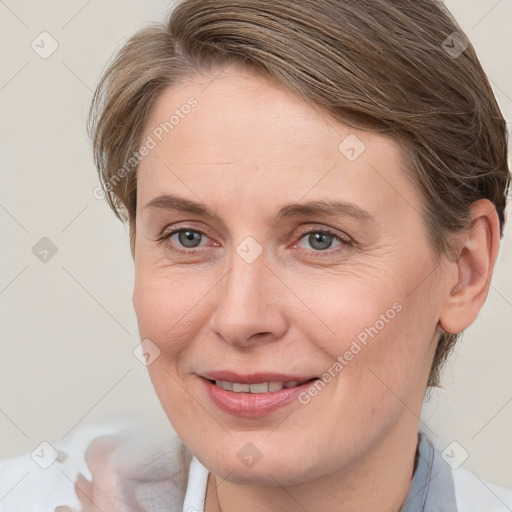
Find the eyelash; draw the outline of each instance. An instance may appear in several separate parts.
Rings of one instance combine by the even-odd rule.
[[[353,240],[347,235],[344,237],[329,229],[312,228],[301,232],[297,236],[299,237],[297,243],[301,241],[305,237],[313,233],[332,236],[336,240],[341,243],[339,246],[333,249],[329,248],[324,250],[306,250],[306,253],[315,257],[324,257],[338,253],[344,250],[346,250],[347,246],[353,246]]]
[[[299,233],[298,241],[302,240],[304,237],[313,233],[326,234],[331,236],[342,244],[336,250],[306,250],[307,253],[316,257],[324,257],[325,254],[331,255],[340,251],[346,248],[346,246],[351,246],[355,244],[352,239],[346,235],[346,240],[335,232],[328,229],[320,229],[310,229]],[[158,239],[158,241],[163,243],[167,242],[170,243],[170,239],[173,235],[181,232],[190,231],[201,235],[208,238],[207,234],[195,228],[183,226],[183,227],[176,228],[165,234]],[[202,250],[199,248],[195,248],[185,249],[181,247],[173,245],[173,249],[183,254],[194,255]]]

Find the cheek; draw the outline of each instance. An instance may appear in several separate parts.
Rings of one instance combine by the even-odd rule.
[[[133,297],[133,304],[138,323],[141,339],[148,338],[157,345],[163,357],[168,360],[173,360],[190,342],[204,321],[204,300],[208,292],[209,286],[205,283],[204,276],[202,280],[195,276],[182,275],[169,270],[163,271],[147,269],[138,271],[136,274]]]
[[[191,366],[194,362],[194,340],[202,338],[200,330],[208,326],[208,293],[212,286],[204,274],[197,272],[193,276],[167,268],[144,267],[140,264],[136,271],[133,296],[133,304],[137,319],[140,339],[149,341],[155,345],[158,356],[147,368],[154,388],[172,424],[178,422],[183,423],[188,402],[191,398],[183,387],[183,378],[188,376]],[[182,416],[173,419],[172,415],[175,410],[181,411]]]
[[[332,384],[331,390],[344,402],[356,405],[354,412],[363,410],[384,413],[387,406],[401,403],[396,397],[416,397],[424,391],[433,356],[435,345],[439,304],[433,277],[425,279],[425,270],[428,266],[426,259],[423,265],[389,269],[384,275],[393,277],[387,281],[371,274],[343,279],[334,286],[304,287],[305,300],[313,311],[318,311],[325,329],[325,335],[319,336],[318,319],[313,323],[301,322],[306,339],[314,340],[322,355],[318,360],[320,371],[324,372],[322,378]]]
[[[435,333],[435,323],[425,308],[426,298],[419,289],[417,295],[407,295],[400,291],[400,286],[384,288],[380,291],[360,286],[356,295],[355,288],[348,298],[340,293],[336,300],[336,306],[323,310],[335,327],[336,336],[323,343],[323,381],[328,382],[325,386],[311,395],[303,397],[304,409],[310,417],[324,417],[322,438],[329,441],[319,442],[318,451],[324,450],[325,460],[330,460],[330,453],[343,454],[349,458],[358,456],[358,450],[376,441],[378,437],[391,430],[400,419],[413,425],[419,416],[427,379],[433,355],[432,339]],[[309,425],[305,419],[301,429],[305,431]],[[347,438],[352,442],[347,447]]]
[[[301,299],[307,306],[303,313],[294,319],[308,339],[319,345],[327,355],[334,359],[352,349],[352,354],[347,354],[348,359],[352,360],[353,356],[360,351],[357,346],[366,347],[374,340],[385,338],[387,333],[395,327],[404,307],[404,295],[399,282],[383,282],[369,273],[354,275],[355,273],[328,277],[321,279],[303,280],[301,288]]]
[[[174,280],[170,276],[172,272],[155,272],[151,269],[138,268],[136,275],[133,296],[133,304],[136,315],[141,340],[149,340],[156,348],[158,355],[147,367],[152,384],[165,412],[174,428],[181,433],[183,429],[179,426],[193,424],[194,418],[189,415],[195,409],[188,404],[192,398],[184,391],[181,375],[186,366],[182,363],[191,360],[190,353],[191,340],[195,338],[202,321],[201,298],[204,294],[193,286],[187,287],[187,279]]]

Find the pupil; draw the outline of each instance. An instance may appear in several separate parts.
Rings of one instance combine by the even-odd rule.
[[[179,233],[179,234],[180,243],[187,247],[196,247],[197,245],[196,243],[194,246],[194,242],[200,243],[200,234],[192,231],[188,231],[183,231]],[[189,242],[192,242],[192,245],[188,245]]]
[[[311,246],[317,249],[321,250],[326,249],[330,246],[332,242],[331,237],[332,239],[332,236],[326,233],[315,233],[311,235],[310,236],[310,240]],[[319,242],[320,246],[315,245]]]

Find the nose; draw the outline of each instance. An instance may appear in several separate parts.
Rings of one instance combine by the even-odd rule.
[[[225,342],[235,346],[243,347],[275,341],[283,336],[287,328],[287,321],[283,305],[284,292],[286,288],[277,276],[275,271],[270,268],[263,253],[255,261],[248,263],[234,251],[230,267],[216,287],[217,306],[211,316],[210,327],[213,332]]]

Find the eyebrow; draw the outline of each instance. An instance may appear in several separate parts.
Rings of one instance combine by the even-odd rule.
[[[352,203],[343,201],[325,200],[317,200],[306,203],[293,203],[285,205],[281,208],[276,216],[276,222],[282,219],[287,218],[303,216],[320,216],[329,217],[348,216],[359,220],[376,222],[375,218],[367,211]],[[204,217],[217,217],[216,213],[203,204],[174,195],[161,195],[154,198],[144,205],[144,209],[159,209],[177,211],[185,213],[195,214]]]

